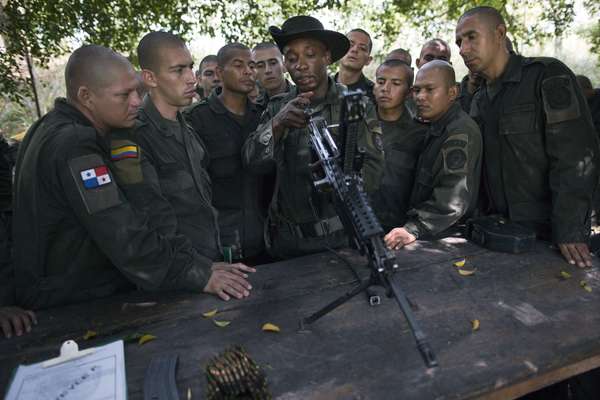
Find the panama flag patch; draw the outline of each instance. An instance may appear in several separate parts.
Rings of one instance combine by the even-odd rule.
[[[83,181],[84,187],[87,189],[91,189],[99,187],[108,184],[112,182],[107,168],[105,165],[81,171],[80,174]]]

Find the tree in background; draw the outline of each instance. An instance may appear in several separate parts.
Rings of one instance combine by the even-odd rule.
[[[426,38],[453,29],[459,16],[467,9],[480,4],[492,5],[502,11],[506,18],[511,37],[516,46],[549,37],[562,35],[573,22],[575,0],[492,0],[483,2],[478,0],[383,0],[375,3],[365,0],[281,0],[277,1],[265,0],[229,1],[221,0],[27,0],[0,0],[0,34],[3,44],[0,60],[0,92],[10,101],[25,104],[31,99],[37,100],[34,66],[46,67],[52,59],[69,52],[80,43],[95,43],[110,47],[127,55],[135,62],[135,49],[140,37],[151,29],[163,29],[178,33],[186,40],[197,34],[220,35],[228,41],[239,41],[252,45],[269,38],[267,26],[280,24],[288,17],[301,14],[330,14],[335,25],[340,26],[349,16],[358,17],[363,25],[388,45],[394,42],[402,28],[408,25],[421,31]],[[594,52],[600,56],[600,21],[588,35]],[[596,0],[584,0],[588,11],[594,15],[600,15],[600,3]]]

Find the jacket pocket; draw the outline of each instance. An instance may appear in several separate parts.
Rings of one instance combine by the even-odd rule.
[[[536,111],[534,102],[527,104],[523,104],[510,107],[504,111],[499,120],[499,133],[502,135],[509,135],[528,134],[535,133],[536,123]]]

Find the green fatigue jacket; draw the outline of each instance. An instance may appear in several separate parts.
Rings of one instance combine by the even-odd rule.
[[[203,290],[207,280],[210,261],[196,252],[182,236],[164,236],[148,225],[148,216],[133,207],[115,181],[110,158],[109,139],[98,135],[88,119],[64,100],[60,99],[55,102],[55,108],[34,124],[25,137],[20,149],[15,180],[14,226],[16,291],[18,303],[34,309],[81,301],[109,295],[121,289],[131,287],[130,282],[145,290],[172,289]]]
[[[373,104],[377,104],[375,98],[373,91],[374,87],[374,82],[368,79],[365,75],[361,73],[358,81],[354,83],[349,85],[345,85],[349,91],[355,91],[359,89],[363,91],[369,98]],[[335,82],[339,82],[338,79],[339,73],[336,73],[334,77]]]
[[[232,115],[222,103],[215,91],[208,99],[193,105],[184,114],[188,122],[206,146],[209,158],[208,170],[212,183],[212,204],[217,209],[221,243],[225,247],[233,248],[233,259],[239,259],[256,256],[264,252],[264,223],[269,202],[272,196],[274,171],[269,174],[258,174],[242,165],[241,149],[249,134],[255,130],[258,125],[260,115],[256,106],[248,100],[244,116],[240,117]],[[269,182],[270,194],[266,191]]]
[[[572,72],[560,61],[550,58],[527,58],[517,55],[511,55],[503,75],[492,85],[484,84],[475,95],[470,115],[480,124],[484,146],[483,188],[485,213],[497,213],[535,229],[541,239],[551,239],[556,243],[586,242],[590,233],[590,216],[592,208],[592,197],[598,181],[598,158],[599,146],[588,108]]]
[[[424,148],[417,165],[417,173],[411,197],[405,229],[418,238],[429,238],[438,236],[453,226],[464,217],[468,217],[475,208],[479,189],[482,149],[481,135],[477,125],[461,108],[456,101],[442,118],[431,123],[426,135]]]
[[[422,150],[425,136],[428,126],[417,121],[412,118],[408,110],[405,106],[400,119],[391,122],[380,120],[383,133],[383,143],[385,158],[385,169],[379,190],[373,196],[373,206],[386,232],[395,227],[402,227],[406,221],[406,213],[409,208],[410,195],[412,191],[418,158]]]
[[[264,88],[260,87],[260,92],[258,97],[257,98],[256,103],[259,109],[262,111],[266,108],[271,98],[268,94]],[[286,87],[285,91],[277,95],[280,95],[285,94],[289,92],[295,87],[290,81],[286,79]]]
[[[205,146],[185,121],[182,114],[178,113],[176,122],[163,118],[155,106],[150,96],[146,96],[134,130],[126,133],[113,134],[111,156],[116,167],[115,172],[122,188],[132,203],[150,216],[151,222],[165,234],[183,236],[197,251],[212,262],[220,259],[220,251],[216,210],[212,206],[211,182],[205,168],[208,162],[208,156]],[[139,158],[130,159],[121,155],[131,146],[135,147],[140,154]]]
[[[269,209],[268,233],[268,248],[272,255],[285,258],[324,250],[327,247],[337,247],[347,245],[348,241],[333,205],[331,193],[319,193],[314,187],[309,164],[315,161],[312,153],[308,129],[288,129],[275,145],[272,133],[272,119],[282,107],[298,95],[297,88],[287,94],[274,96],[262,116],[260,126],[248,138],[242,150],[243,162],[251,168],[260,169],[269,169],[276,165],[277,177],[274,196]],[[374,109],[369,102],[366,119],[361,123],[359,130],[358,147],[366,150],[362,171],[367,192],[372,192],[378,188],[383,166],[383,147],[380,128]],[[314,107],[314,111],[325,118],[329,124],[337,124],[340,118],[341,106],[340,96],[345,87],[334,83],[330,77],[328,91],[325,99]],[[331,133],[334,138],[339,134],[337,128],[331,128]]]
[[[458,100],[464,112],[468,114],[470,113],[471,105],[473,98],[474,94],[470,93],[468,89],[469,75],[467,74],[462,79],[459,86],[459,91],[460,89]]]

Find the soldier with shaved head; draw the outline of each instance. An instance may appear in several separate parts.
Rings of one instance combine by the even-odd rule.
[[[461,108],[457,101],[458,91],[452,66],[445,61],[435,60],[421,66],[412,89],[419,117],[431,123],[426,133],[424,146],[417,163],[415,182],[410,198],[410,206],[403,226],[392,229],[384,238],[389,248],[400,248],[418,239],[439,237],[451,232],[451,228],[471,214],[475,207],[479,188],[481,161],[481,136],[478,126]]]
[[[122,128],[131,128],[134,124],[141,101],[137,92],[139,81],[133,68],[124,57],[105,47],[91,45],[81,47],[72,54],[65,69],[67,99],[56,99],[54,108],[30,128],[22,144],[15,179],[15,274],[17,303],[36,309],[99,298],[126,289],[140,288],[146,290],[168,289],[203,290],[208,274],[202,269],[203,259],[182,238],[168,233],[149,220],[142,207],[133,204],[118,181],[115,162],[119,156],[133,161],[139,157],[138,147],[124,146],[116,153],[111,152],[112,130]]]
[[[120,132],[111,142],[111,155],[117,167],[117,175],[126,193],[135,205],[149,214],[152,224],[167,235],[178,238],[198,256],[195,266],[200,273],[194,284],[195,290],[214,294],[225,300],[248,297],[251,288],[245,273],[255,271],[243,264],[223,264],[216,211],[213,205],[213,191],[210,177],[206,169],[210,162],[209,153],[204,143],[184,119],[181,109],[191,104],[196,85],[191,54],[181,38],[169,32],[158,31],[146,34],[140,41],[137,51],[144,82],[149,91],[140,109],[135,129],[130,132]],[[243,65],[243,79],[236,83],[244,98],[255,82],[248,75],[249,66]],[[224,54],[219,64],[232,58],[233,51]],[[135,152],[135,157],[130,157],[131,152]]]
[[[571,70],[560,61],[552,58],[526,58],[508,51],[506,37],[507,29],[502,15],[494,8],[481,6],[467,11],[460,17],[456,29],[456,42],[466,66],[484,80],[472,101],[471,114],[480,126],[483,137],[484,151],[482,210],[486,213],[497,214],[534,230],[540,239],[550,240],[556,244],[567,261],[580,267],[593,266],[588,246],[593,195],[598,181],[598,139],[583,95]]]

